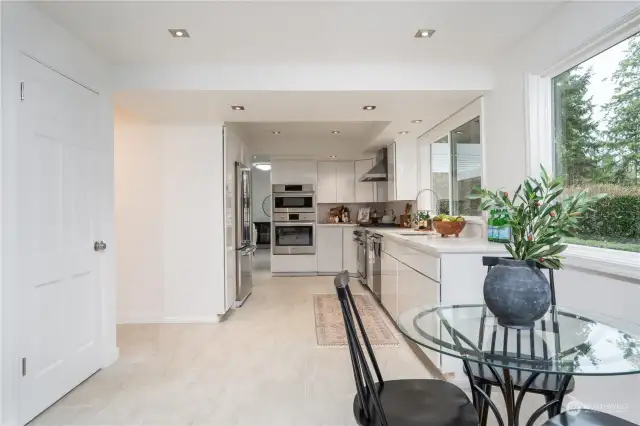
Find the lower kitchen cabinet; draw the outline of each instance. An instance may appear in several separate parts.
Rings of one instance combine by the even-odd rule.
[[[329,226],[317,226],[316,231],[317,268],[319,274],[339,273],[343,268],[343,228],[338,226],[333,227]]]
[[[417,306],[431,305],[435,305],[439,303],[439,283],[418,272],[401,262],[398,262],[398,312],[402,312]]]
[[[398,261],[388,254],[383,251],[381,253],[381,303],[393,319],[394,321],[397,319],[398,311]]]

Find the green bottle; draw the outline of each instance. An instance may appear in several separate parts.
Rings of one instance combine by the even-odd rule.
[[[494,223],[495,219],[495,210],[491,209],[489,213],[488,224],[488,241],[492,242],[496,242],[495,235],[495,227]]]

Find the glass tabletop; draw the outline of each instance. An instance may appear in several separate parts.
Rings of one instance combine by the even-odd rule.
[[[473,305],[429,306],[416,307],[401,313],[397,322],[402,333],[421,346],[454,357],[502,368],[543,373],[582,375],[619,375],[640,373],[640,326],[617,318],[556,306],[552,306],[545,316],[531,329],[519,330],[500,326],[495,317],[483,304]]]

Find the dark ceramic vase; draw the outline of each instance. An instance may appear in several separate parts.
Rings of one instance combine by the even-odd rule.
[[[497,265],[491,268],[485,279],[483,289],[486,306],[496,317],[499,324],[505,327],[525,329],[532,328],[537,320],[543,317],[551,305],[551,292],[549,282],[543,273],[536,267],[534,262],[528,261],[500,258]]]

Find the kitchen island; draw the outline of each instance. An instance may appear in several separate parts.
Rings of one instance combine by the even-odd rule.
[[[508,256],[503,244],[489,242],[481,238],[443,237],[433,233],[425,233],[402,228],[376,228],[367,230],[382,235],[381,252],[381,279],[382,285],[380,302],[390,316],[395,321],[400,313],[417,306],[443,304],[449,305],[483,303],[483,284],[487,271],[482,262],[482,256]],[[421,349],[441,372],[460,384],[464,384],[466,380],[462,372],[462,365],[459,360],[425,349]]]

